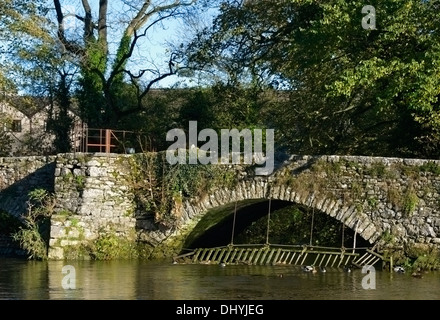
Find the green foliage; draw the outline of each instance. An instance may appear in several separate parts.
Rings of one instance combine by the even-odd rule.
[[[405,193],[403,203],[403,212],[407,215],[411,215],[416,208],[418,204],[419,200],[418,196],[415,193],[412,189],[410,189]]]
[[[9,134],[3,130],[0,130],[0,157],[4,157],[9,156],[11,155],[12,145],[12,140]]]
[[[80,70],[80,78],[75,78],[79,105],[82,119],[86,121],[89,127],[119,129],[137,116],[145,116],[141,113],[149,111],[145,105],[151,89],[157,82],[175,73],[179,66],[174,53],[169,53],[169,59],[162,65],[150,61],[149,50],[148,46],[143,46],[142,51],[137,48],[145,43],[141,40],[149,36],[151,31],[165,20],[179,17],[184,14],[187,18],[192,8],[200,1],[187,0],[181,1],[174,1],[167,0],[159,2],[147,1],[119,7],[121,11],[110,9],[107,1],[101,1],[98,6],[89,6],[87,2],[79,4],[86,13],[83,19],[77,20],[76,33],[82,36],[83,41],[79,41],[74,37],[69,37],[63,32],[58,32],[58,39],[73,58]],[[57,0],[53,2],[58,9],[57,13],[58,23],[64,19],[61,13],[61,2]],[[117,18],[120,14],[130,18],[122,19]],[[143,127],[136,127],[137,131]],[[152,115],[147,112],[146,116]]]
[[[256,86],[239,84],[223,84],[219,82],[209,88],[198,88],[187,90],[185,95],[183,95],[184,100],[180,112],[179,122],[183,127],[187,126],[190,120],[197,121],[200,128],[211,128],[215,130],[219,130],[223,128],[235,128],[239,129],[246,128],[264,128],[266,123],[264,120],[264,115],[265,106],[270,102],[271,98]]]
[[[384,231],[381,237],[381,240],[388,244],[389,244],[393,243],[395,239],[393,235],[391,234],[389,230],[385,230],[387,231]]]
[[[65,209],[63,209],[57,212],[58,217],[59,216],[66,216],[66,217],[75,214],[70,211]]]
[[[3,92],[13,93],[17,89],[38,96],[49,96],[60,110],[53,110],[48,125],[49,130],[56,134],[55,147],[56,152],[63,152],[70,147],[66,134],[71,125],[71,120],[65,111],[72,108],[91,127],[118,129],[147,109],[146,105],[146,97],[152,87],[161,80],[176,73],[179,66],[174,53],[169,53],[169,59],[162,64],[150,61],[149,47],[142,41],[165,20],[176,19],[184,14],[188,18],[196,4],[205,0],[161,1],[143,2],[127,5],[119,0],[118,10],[109,9],[108,1],[101,1],[95,6],[86,2],[76,1],[72,4],[81,14],[75,18],[63,8],[62,1],[56,0],[48,2],[43,0],[28,2],[20,0],[5,0],[0,11],[0,31],[2,55],[5,59],[0,63],[0,86]],[[77,104],[72,107],[70,97],[76,98]],[[66,21],[71,18],[76,21],[68,26]],[[120,19],[120,15],[132,18]]]
[[[181,128],[187,133],[189,121],[197,121],[198,131],[209,128],[215,130],[220,138],[220,130],[234,128],[241,130],[245,128],[251,130],[255,128],[261,129],[270,128],[266,120],[270,117],[269,105],[275,100],[272,96],[256,87],[239,85],[233,86],[219,83],[211,87],[207,88],[198,87],[182,89],[165,89],[158,91],[152,91],[149,96],[142,104],[143,112],[125,117],[119,121],[119,126],[125,130],[131,130],[136,132],[137,138],[133,143],[137,150],[148,151],[159,151],[166,150],[170,144],[165,138],[169,129]],[[127,106],[136,103],[134,86],[125,85],[121,93],[126,96],[120,100]],[[200,142],[199,147],[204,143]],[[275,130],[275,135],[279,134]]]
[[[310,244],[318,246],[340,247],[342,242],[342,233],[341,224],[333,218],[318,211],[308,210],[294,205],[271,212],[269,227],[269,243],[275,244],[292,245],[299,245]],[[234,243],[258,243],[262,244],[266,243],[267,223],[268,216],[265,216],[255,222],[234,239]],[[353,235],[346,232],[344,236],[344,245],[347,247],[352,247]]]
[[[45,106],[51,105],[48,115],[47,128],[39,132],[33,132],[25,137],[19,137],[24,148],[18,150],[17,155],[49,154],[55,152],[64,152],[70,149],[70,134],[71,123],[66,111],[65,101],[69,98],[69,86],[72,80],[73,72],[71,62],[59,47],[53,32],[53,25],[47,15],[47,1],[39,0],[32,3],[20,0],[7,0],[7,4],[2,3],[5,8],[1,11],[0,36],[2,40],[2,61],[0,65],[0,88],[5,94],[5,100],[14,106],[16,98],[11,98],[19,92],[22,98],[28,96],[38,97],[35,100],[44,101]],[[46,129],[55,135],[55,145],[47,145],[45,139]],[[34,114],[36,109],[25,106],[20,110],[29,117]],[[59,113],[55,105],[61,108]]]
[[[277,140],[295,153],[333,153],[430,157],[437,157],[440,138],[439,121],[439,86],[438,67],[440,56],[438,52],[440,18],[438,14],[439,5],[437,1],[379,0],[372,3],[377,11],[376,28],[368,30],[362,29],[362,9],[367,3],[360,1],[272,1],[249,1],[244,4],[233,2],[223,5],[211,28],[203,30],[188,47],[187,54],[192,64],[211,72],[223,72],[230,82],[247,83],[258,77],[265,85],[284,90],[285,98],[272,107],[270,118],[283,133],[282,139]]]
[[[164,150],[171,144],[165,139],[168,130],[182,126],[183,128],[188,126],[188,124],[178,124],[177,121],[180,105],[184,99],[185,94],[184,90],[162,89],[164,90],[153,90],[149,93],[148,98],[142,102],[142,112],[129,114],[119,119],[118,126],[123,129],[133,131],[135,138],[130,141],[137,150],[144,152],[150,152]],[[121,90],[119,98],[122,107],[130,109],[138,104],[136,87],[124,84]]]
[[[418,177],[420,172],[420,168],[416,166],[410,166],[402,165],[398,165],[398,167],[402,173],[408,177],[414,178]]]
[[[379,205],[379,200],[375,197],[371,197],[367,199],[368,206],[372,209],[374,210],[377,209],[378,203]]]
[[[76,175],[74,178],[76,188],[78,192],[82,192],[84,190],[86,181],[85,180],[86,178],[84,176],[80,175]]]
[[[124,76],[121,71],[125,69],[127,62],[127,58],[130,54],[131,36],[126,33],[124,33],[121,38],[117,51],[115,60],[113,64],[112,70],[116,73],[115,79],[112,85],[114,90],[118,90],[122,89],[121,85],[123,84]],[[116,95],[121,93],[119,91]]]
[[[19,227],[19,230],[13,233],[12,237],[15,241],[19,242],[21,246],[28,254],[28,259],[34,259],[43,260],[47,259],[47,255],[50,227],[50,220],[55,204],[53,195],[43,189],[35,189],[29,193],[28,209],[23,218],[24,220],[24,225]]]
[[[42,189],[35,189],[29,192],[29,198],[31,202],[40,206],[40,207],[48,201],[48,198],[50,198],[50,195],[46,190]],[[46,208],[42,208],[43,210]]]
[[[47,259],[47,245],[45,241],[42,237],[40,232],[40,228],[37,224],[28,222],[26,228],[22,228],[17,232],[13,234],[13,240],[20,242],[21,247],[28,253],[28,258],[30,259],[43,260]]]
[[[191,198],[203,197],[215,188],[229,188],[233,186],[236,181],[236,177],[235,172],[228,171],[221,165],[201,165],[183,164],[169,165],[165,158],[166,152],[158,153],[140,153],[129,159],[130,163],[130,184],[134,194],[138,209],[146,215],[154,217],[154,221],[167,227],[175,227],[179,217],[177,217],[172,213],[175,206],[181,204],[183,200]]]
[[[440,267],[440,253],[438,249],[431,247],[410,245],[405,247],[405,255],[407,259],[407,264],[410,269],[416,270],[420,267],[420,270],[438,270]]]
[[[429,161],[420,166],[420,171],[422,172],[426,172],[431,173],[435,175],[440,175],[440,165],[436,162],[433,161]]]
[[[438,270],[440,267],[440,256],[438,252],[431,252],[427,254],[422,254],[418,256],[416,260],[412,263],[412,267],[415,271],[419,268],[422,270]]]
[[[207,193],[214,188],[228,188],[232,187],[235,181],[234,173],[225,171],[221,165],[213,164],[215,165],[200,165],[182,164],[170,167],[167,175],[165,178],[169,186],[169,191],[173,194],[181,194],[183,198],[202,197]]]
[[[387,169],[384,163],[380,161],[378,162],[374,162],[369,169],[369,174],[371,174],[373,176],[381,178],[385,177]]]
[[[9,132],[3,129],[6,128],[10,128],[12,120],[8,115],[2,112],[0,112],[0,125],[2,129],[1,131],[0,129],[0,156],[3,157],[10,156],[11,154],[13,141]],[[1,79],[1,72],[0,74],[0,81]],[[0,84],[0,89],[1,87],[1,82]]]
[[[101,230],[97,239],[87,245],[87,250],[89,254],[93,259],[98,260],[107,260],[124,259],[137,258],[137,252],[135,242],[131,240],[126,238],[122,238],[113,231]]]
[[[55,92],[56,96],[56,101],[58,104],[58,108],[57,112],[48,119],[47,127],[55,136],[54,144],[54,148],[56,153],[63,153],[70,152],[72,147],[71,142],[71,132],[73,124],[73,120],[69,114],[69,110],[71,109],[71,94],[69,90],[69,86],[67,83],[67,74],[62,74],[56,86]]]
[[[106,110],[105,106],[106,102],[102,92],[105,84],[102,80],[101,76],[106,70],[107,53],[104,48],[93,37],[89,35],[84,49],[88,54],[81,60],[81,77],[79,81],[80,86],[77,93],[81,116],[91,128],[100,128],[104,126],[104,123],[110,121],[110,119],[106,118]]]

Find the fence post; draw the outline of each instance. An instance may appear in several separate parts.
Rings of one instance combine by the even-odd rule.
[[[105,147],[106,153],[110,153],[111,137],[111,131],[110,129],[106,129],[106,133],[105,142],[106,140]]]

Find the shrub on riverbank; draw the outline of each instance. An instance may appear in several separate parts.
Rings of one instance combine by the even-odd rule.
[[[425,271],[440,270],[440,251],[434,247],[426,246],[412,245],[408,245],[400,248],[388,248],[384,254],[384,258],[388,261],[392,261],[394,265],[399,265],[403,266],[406,270],[410,271],[414,271],[419,269]]]
[[[55,201],[52,195],[43,189],[35,189],[29,193],[28,209],[26,213],[23,217],[24,221],[17,231],[12,234],[12,238],[16,241],[20,243],[21,247],[27,252],[29,259],[43,260],[47,259],[47,252],[50,228],[50,218],[53,212]]]
[[[408,263],[412,270],[416,270],[420,268],[420,270],[436,270],[440,269],[440,251],[437,249],[429,247],[425,248],[422,248],[415,246],[405,249],[406,254],[408,257]]]

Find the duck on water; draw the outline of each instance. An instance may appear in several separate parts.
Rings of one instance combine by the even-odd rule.
[[[393,268],[394,272],[399,273],[405,273],[405,271],[404,267],[400,266],[396,266]]]
[[[304,265],[301,267],[304,272],[317,273],[318,271],[318,269],[313,265]],[[325,266],[319,266],[319,271],[325,273],[327,271]]]
[[[315,267],[316,266],[310,265],[304,265],[303,267],[302,265],[302,269],[305,273],[306,272],[316,273],[317,271]]]

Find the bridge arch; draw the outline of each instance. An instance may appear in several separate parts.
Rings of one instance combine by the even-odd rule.
[[[438,207],[438,201],[440,193],[440,161],[434,160],[349,156],[292,156],[275,170],[270,176],[247,176],[230,189],[217,189],[202,198],[187,199],[182,205],[182,234],[188,235],[200,219],[210,210],[233,204],[237,201],[254,201],[271,199],[286,201],[320,211],[335,219],[354,231],[361,237],[373,245],[401,247],[406,245],[430,248],[440,246],[440,217]]]
[[[354,231],[362,238],[372,244],[380,237],[380,232],[368,216],[359,212],[355,205],[344,201],[343,199],[335,200],[317,192],[299,193],[292,189],[281,186],[271,188],[269,183],[261,179],[256,179],[241,183],[231,190],[225,189],[221,190],[217,190],[195,205],[191,205],[189,200],[183,206],[187,219],[193,220],[193,229],[188,230],[190,239],[191,231],[198,226],[194,221],[201,221],[204,216],[215,210],[222,210],[230,212],[234,212],[234,204],[238,203],[240,207],[246,206],[260,202],[266,202],[270,199],[286,202],[292,205],[297,205],[314,210],[333,218]]]

